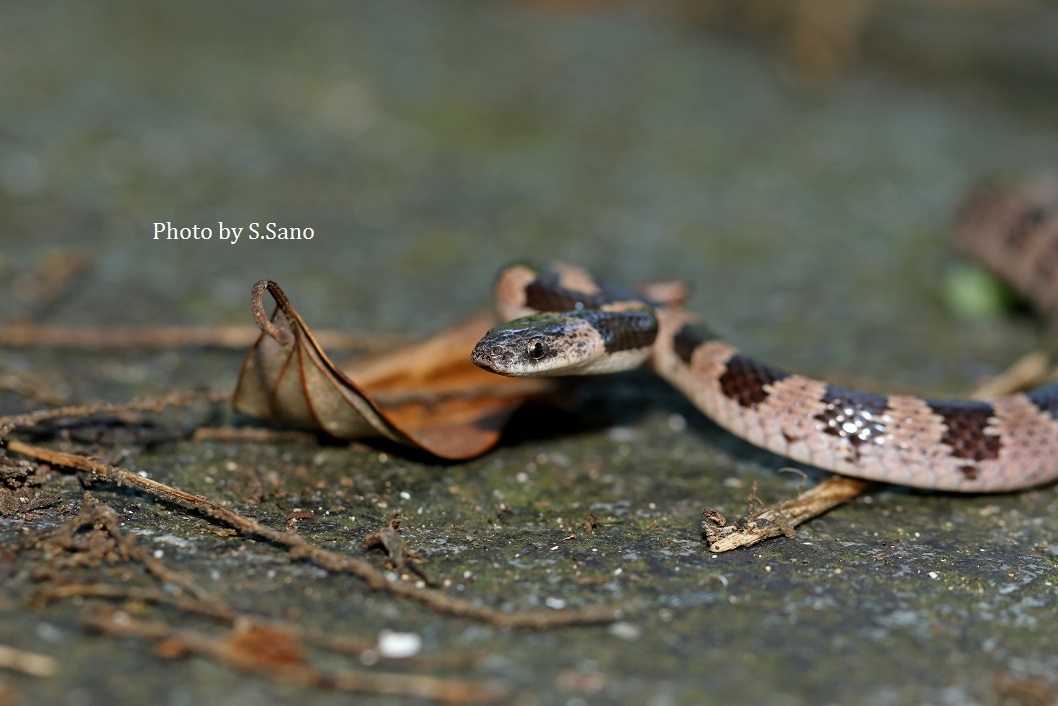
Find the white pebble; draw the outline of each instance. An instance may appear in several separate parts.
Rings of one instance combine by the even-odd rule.
[[[668,418],[668,427],[674,432],[681,432],[685,430],[687,425],[686,419],[681,414],[671,414]]]
[[[639,638],[642,632],[640,627],[632,623],[622,621],[612,624],[609,628],[610,634],[620,639],[631,641]]]
[[[378,651],[381,656],[394,659],[402,659],[411,657],[419,653],[422,647],[422,638],[418,633],[398,632],[387,630],[381,630],[378,636]]]

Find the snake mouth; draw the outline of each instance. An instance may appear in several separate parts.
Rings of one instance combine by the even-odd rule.
[[[474,365],[487,370],[492,371],[491,362],[491,357],[479,346],[474,348],[471,354],[471,360]]]
[[[513,361],[510,349],[502,345],[498,345],[493,341],[486,340],[478,342],[470,356],[471,361],[479,367],[497,375],[511,375]]]

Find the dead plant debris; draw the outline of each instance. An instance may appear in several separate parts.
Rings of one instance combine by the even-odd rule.
[[[81,613],[85,625],[101,633],[154,640],[156,654],[169,659],[193,655],[207,657],[234,668],[277,681],[358,693],[376,693],[429,699],[444,703],[493,703],[509,698],[506,688],[470,680],[402,672],[384,672],[355,669],[324,670],[313,665],[308,647],[364,657],[369,651],[378,658],[378,642],[304,629],[293,622],[270,619],[235,610],[224,598],[202,588],[188,574],[172,571],[132,534],[121,530],[117,513],[86,492],[79,513],[56,528],[31,534],[19,545],[19,553],[36,552],[45,559],[32,571],[32,578],[42,585],[30,602],[39,609],[61,599],[84,598],[121,601],[127,606],[157,605],[213,619],[224,625],[220,631],[190,630],[164,620],[140,620],[124,609],[92,605]],[[0,666],[42,675],[54,673],[55,664],[47,657],[0,648]],[[434,660],[401,660],[401,666],[473,665],[474,659],[444,657]],[[77,581],[82,572],[100,568],[111,571],[103,581]],[[144,579],[153,580],[154,585],[142,583]]]
[[[589,513],[588,517],[582,524],[585,532],[593,532],[598,529],[600,525],[600,521],[593,513]]]
[[[49,656],[21,650],[5,645],[0,645],[0,669],[5,669],[36,677],[53,677],[57,671],[57,664],[55,659]]]
[[[486,704],[505,702],[509,697],[508,691],[502,687],[474,681],[400,672],[385,672],[350,669],[327,671],[312,665],[306,660],[303,648],[295,636],[280,629],[255,626],[233,628],[222,634],[214,635],[199,631],[175,628],[163,622],[138,620],[123,611],[103,609],[90,612],[85,617],[90,627],[104,634],[126,637],[137,637],[156,640],[158,655],[169,658],[197,655],[207,657],[233,668],[274,680],[347,692],[380,694],[429,699],[443,703],[462,704]]]
[[[748,499],[749,510],[745,516],[731,525],[721,513],[711,508],[704,508],[702,526],[711,552],[720,553],[741,547],[750,546],[766,539],[779,536],[794,537],[796,526],[856,497],[874,485],[869,481],[843,476],[829,476],[817,485],[793,498],[765,507],[756,496],[756,483]]]
[[[549,380],[504,378],[488,374],[472,364],[469,354],[477,340],[494,324],[493,316],[476,316],[425,341],[399,349],[341,370],[334,364],[277,283],[263,279],[252,287],[251,307],[262,332],[245,359],[232,403],[239,412],[295,428],[318,430],[340,439],[380,438],[420,449],[444,459],[464,459],[479,455],[496,444],[508,419],[526,400],[552,391],[556,384]],[[262,300],[267,290],[277,304],[271,318],[266,314]]]
[[[83,456],[49,449],[10,439],[7,443],[8,450],[59,466],[87,472],[92,478],[104,480],[145,492],[159,499],[197,512],[239,531],[242,535],[260,538],[287,549],[293,557],[311,562],[330,572],[354,574],[364,580],[370,588],[420,602],[440,612],[482,620],[500,627],[511,628],[524,627],[545,629],[557,626],[609,622],[617,618],[614,608],[601,606],[577,610],[509,612],[455,598],[430,588],[418,586],[390,578],[365,560],[348,556],[310,544],[296,532],[275,530],[260,522],[214,502],[206,497],[185,492],[136,473]]]
[[[58,600],[120,601],[127,606],[155,605],[181,615],[199,615],[223,623],[220,632],[185,630],[180,619],[174,622],[132,619],[127,611],[94,607],[85,612],[84,622],[101,633],[154,639],[158,654],[170,658],[196,654],[271,679],[350,692],[391,694],[454,703],[490,703],[507,698],[506,689],[473,681],[406,673],[386,673],[353,669],[328,671],[313,665],[306,647],[336,651],[379,651],[374,640],[309,630],[289,621],[279,621],[235,611],[224,598],[202,588],[191,576],[167,569],[161,557],[124,530],[115,511],[97,499],[97,486],[90,482],[75,514],[56,528],[27,535],[14,551],[39,558],[29,576],[40,584],[31,604],[42,607]],[[43,484],[56,469],[72,469],[83,475],[83,481],[104,481],[145,493],[156,500],[189,510],[216,523],[203,531],[260,539],[288,552],[292,558],[310,562],[330,572],[352,574],[365,582],[367,588],[420,602],[435,611],[487,622],[498,627],[539,629],[614,621],[618,611],[606,606],[562,610],[508,611],[447,595],[424,575],[421,556],[408,548],[396,521],[369,535],[364,545],[382,547],[392,568],[409,570],[421,579],[413,582],[374,567],[370,561],[313,545],[296,531],[297,522],[315,518],[315,512],[296,509],[286,515],[287,529],[278,530],[200,495],[188,493],[98,458],[34,444],[12,436],[15,431],[40,434],[40,425],[61,423],[61,444],[74,447],[68,430],[103,415],[119,426],[130,413],[159,412],[167,407],[227,401],[228,392],[193,392],[143,399],[123,404],[101,403],[78,404],[0,417],[0,435],[8,456],[0,456],[0,508],[6,492],[14,499],[16,513],[57,503],[63,496],[48,492],[29,497],[27,488]],[[427,656],[402,662],[402,666],[474,663],[462,655]],[[86,441],[103,444],[116,438],[94,435]],[[14,567],[13,557],[8,557],[1,567]],[[91,581],[80,577],[85,570],[93,571]]]
[[[197,348],[216,348],[241,350],[253,345],[260,333],[258,326],[247,325],[144,327],[86,327],[13,323],[0,327],[0,346],[15,348],[39,347],[114,350]],[[314,333],[318,342],[328,349],[369,352],[379,352],[407,342],[406,337],[375,334],[349,334],[339,331],[325,330]]]
[[[123,600],[128,605],[147,602],[166,605],[180,611],[213,618],[226,626],[217,633],[187,630],[161,620],[136,620],[125,610],[95,605],[82,611],[82,620],[91,628],[107,634],[154,639],[156,654],[169,659],[195,654],[274,680],[362,693],[379,693],[427,698],[446,703],[491,702],[507,696],[506,690],[467,680],[430,677],[412,674],[389,674],[352,670],[327,672],[312,666],[306,645],[325,646],[339,644],[335,639],[304,630],[292,623],[270,620],[236,611],[224,599],[200,587],[189,575],[169,569],[131,534],[122,531],[115,511],[86,493],[80,513],[57,528],[32,535],[23,542],[20,551],[39,551],[46,559],[32,577],[43,585],[32,601],[37,606],[76,596]],[[55,673],[55,664],[50,658],[11,651],[0,645],[0,665],[43,676]],[[70,583],[82,570],[99,567],[143,568],[142,576],[154,578],[155,586],[136,585],[138,575],[124,571],[116,582]]]

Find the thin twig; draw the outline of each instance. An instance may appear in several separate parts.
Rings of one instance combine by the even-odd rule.
[[[20,650],[6,645],[0,645],[0,669],[8,669],[32,676],[43,677],[50,677],[55,675],[57,671],[57,664],[55,659],[49,656]]]
[[[120,549],[122,555],[140,564],[161,583],[177,587],[202,603],[205,608],[221,612],[225,605],[193,581],[188,575],[170,570],[165,564],[146,548],[138,544],[136,535],[120,531],[120,521],[115,511],[107,505],[99,502],[89,494],[85,492],[86,507],[81,508],[83,517],[107,532]]]
[[[185,613],[192,613],[213,619],[231,627],[237,624],[254,626],[262,629],[288,632],[301,641],[337,652],[359,656],[369,651],[378,651],[377,639],[330,634],[284,621],[277,621],[230,607],[219,599],[211,596],[209,600],[202,600],[197,597],[156,588],[123,584],[93,583],[63,583],[44,586],[35,591],[28,602],[31,607],[42,608],[56,601],[77,598],[95,598],[167,606]],[[475,655],[417,655],[398,659],[400,664],[410,667],[430,667],[465,668],[479,660]],[[388,660],[385,654],[376,654],[379,660]]]
[[[101,479],[141,490],[170,503],[195,510],[246,535],[259,537],[287,548],[293,557],[305,559],[329,571],[357,575],[372,588],[420,602],[440,612],[486,621],[500,627],[545,629],[559,626],[610,622],[618,618],[615,608],[603,606],[573,610],[505,612],[496,608],[454,598],[438,591],[399,581],[391,581],[386,574],[362,559],[342,555],[310,544],[294,531],[279,531],[215,503],[206,497],[188,493],[119,467],[113,466],[79,455],[62,452],[8,439],[7,450],[56,465],[86,471]]]
[[[17,316],[17,321],[27,321],[39,317],[71,292],[81,279],[92,267],[93,257],[86,252],[70,249],[52,249],[47,252],[34,273],[20,283],[19,289],[22,294],[25,307]]]
[[[989,400],[1035,387],[1045,382],[1049,372],[1049,357],[1041,351],[1035,351],[1027,354],[1011,365],[1004,371],[980,384],[970,393],[970,397],[976,399]]]
[[[272,679],[313,687],[329,688],[340,691],[381,694],[430,699],[452,704],[483,703],[496,703],[507,699],[509,693],[505,689],[467,680],[435,677],[426,675],[345,670],[327,673],[299,660],[292,653],[286,661],[240,647],[230,639],[219,638],[197,631],[176,629],[162,622],[136,620],[123,611],[90,611],[85,618],[91,627],[106,634],[128,637],[137,637],[165,641],[167,651],[192,653],[209,657],[232,668],[254,673]]]
[[[56,601],[77,598],[94,598],[129,601],[169,606],[183,612],[196,614],[226,622],[233,622],[237,613],[219,600],[203,600],[193,595],[161,590],[155,588],[123,584],[91,583],[62,583],[47,585],[35,591],[28,601],[29,606],[39,608],[44,607]]]
[[[702,527],[706,534],[710,551],[720,553],[755,544],[769,538],[792,533],[794,527],[858,496],[874,484],[864,480],[843,476],[829,476],[816,486],[791,499],[780,502],[764,509],[754,510],[745,517],[730,525],[720,513],[709,508],[703,511]]]
[[[85,417],[97,414],[117,414],[132,411],[145,411],[158,412],[169,406],[184,406],[202,401],[219,402],[230,399],[231,391],[206,391],[204,392],[184,392],[168,395],[144,398],[125,403],[96,402],[78,405],[39,410],[22,414],[0,417],[0,440],[19,427],[30,426],[47,420],[68,417]]]
[[[304,628],[289,622],[272,620],[233,608],[221,598],[197,586],[190,576],[170,570],[144,546],[140,545],[135,535],[121,530],[114,510],[86,493],[85,501],[77,515],[65,521],[58,527],[30,535],[20,544],[20,551],[36,548],[52,559],[49,564],[83,567],[86,547],[104,561],[112,562],[119,559],[141,564],[162,586],[144,586],[127,583],[71,583],[68,574],[56,574],[30,597],[28,605],[40,609],[56,601],[77,598],[97,598],[167,606],[183,612],[206,616],[230,627],[243,629],[254,628],[260,633],[291,635],[298,640],[332,650],[361,656],[368,651],[374,651],[379,659],[386,659],[386,655],[380,653],[377,640],[330,634]],[[400,664],[408,666],[466,666],[476,661],[469,656],[456,655],[452,658],[433,656],[417,656],[400,659]],[[105,534],[106,541],[77,542],[74,537],[86,538],[82,530]],[[68,561],[58,558],[68,551],[80,557],[70,556]],[[170,586],[181,587],[181,591],[172,591]],[[154,562],[156,566],[148,566],[146,560]]]
[[[250,348],[261,334],[261,329],[255,325],[186,326],[154,327],[83,327],[21,323],[10,323],[0,326],[0,346],[16,348],[27,347],[49,347],[87,349],[163,349],[183,347],[206,347],[239,350]],[[321,346],[333,350],[357,350],[369,352],[385,350],[408,342],[408,337],[395,334],[351,334],[332,330],[314,331],[314,336]]]
[[[28,399],[50,405],[60,405],[68,403],[66,398],[54,390],[50,388],[33,376],[26,373],[9,373],[0,375],[0,390],[9,391]]]
[[[191,437],[193,441],[246,442],[261,443],[284,442],[315,442],[318,437],[315,433],[292,430],[249,427],[199,427],[193,432]]]

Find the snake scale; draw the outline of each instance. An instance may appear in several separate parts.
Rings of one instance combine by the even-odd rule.
[[[542,268],[518,263],[500,272],[496,287],[499,315],[510,322],[492,330],[474,347],[473,363],[497,374],[518,376],[595,374],[625,370],[645,364],[680,391],[717,424],[753,444],[790,459],[849,476],[921,488],[965,492],[998,492],[1028,488],[1058,479],[1058,383],[991,401],[937,401],[909,395],[886,395],[847,388],[780,370],[746,355],[712,333],[680,306],[658,303],[641,294],[602,283],[585,270],[561,263]],[[956,243],[1003,277],[1041,308],[1054,313],[1058,290],[1058,184],[1045,181],[1016,191],[986,186],[973,194],[960,211],[955,230]]]

